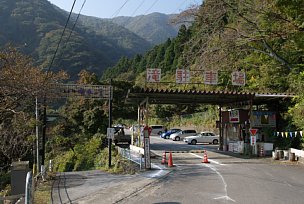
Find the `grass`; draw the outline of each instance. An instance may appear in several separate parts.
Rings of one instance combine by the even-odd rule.
[[[49,173],[48,178],[48,180],[44,182],[39,182],[36,187],[36,189],[34,193],[34,204],[50,204],[51,202],[51,191],[52,185],[54,181],[55,173]]]

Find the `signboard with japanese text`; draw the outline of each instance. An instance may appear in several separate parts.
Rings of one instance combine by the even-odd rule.
[[[204,84],[215,85],[219,84],[218,83],[218,71],[204,71]]]
[[[233,71],[231,75],[232,79],[232,85],[239,86],[245,86],[246,77],[245,72],[235,71],[234,72]]]
[[[146,81],[150,83],[153,83],[160,82],[161,78],[161,69],[158,69],[154,68],[156,69],[147,69],[146,72]]]
[[[148,137],[144,137],[144,155],[145,165],[145,169],[151,169],[151,160],[150,155],[151,157],[150,152],[150,138]],[[146,131],[147,133],[148,135],[148,131]]]
[[[51,88],[52,93],[56,95],[56,97],[66,98],[71,97],[83,97],[87,98],[104,99],[108,99],[113,97],[113,87],[109,85],[93,85],[73,84],[53,84],[52,83]]]
[[[256,143],[256,136],[251,136],[250,139],[250,143],[253,147]]]
[[[180,69],[176,69],[176,83],[189,83],[190,81],[190,70]]]
[[[113,139],[114,138],[114,134],[115,130],[114,128],[107,128],[107,138],[109,139]]]
[[[239,123],[240,121],[240,117],[239,110],[230,110],[229,113],[229,122],[232,123]]]

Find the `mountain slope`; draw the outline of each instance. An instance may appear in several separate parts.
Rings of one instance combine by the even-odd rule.
[[[0,22],[1,26],[0,35],[0,45],[1,47],[8,43],[11,43],[23,52],[32,56],[38,65],[45,69],[49,67],[53,55],[55,51],[64,27],[68,13],[59,9],[46,0],[0,0]],[[143,53],[150,47],[149,43],[130,32],[125,28],[111,24],[105,24],[103,27],[103,32],[96,32],[80,23],[78,23],[68,43],[66,42],[74,21],[70,21],[62,42],[55,59],[53,66],[51,67],[53,72],[64,68],[71,76],[74,80],[80,70],[85,69],[101,74],[105,68],[114,64],[120,57],[125,56],[130,57],[137,53]]]
[[[154,45],[159,44],[164,42],[169,38],[176,37],[179,27],[180,26],[174,25],[170,22],[172,18],[173,18],[177,15],[169,15],[158,13],[151,13],[153,14],[146,15],[142,15],[134,17],[117,17],[109,20],[119,25],[123,26],[133,32],[145,39]]]

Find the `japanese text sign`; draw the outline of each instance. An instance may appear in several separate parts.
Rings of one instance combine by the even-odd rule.
[[[246,76],[244,72],[235,71],[234,73],[233,71],[231,75],[232,79],[232,85],[240,86],[244,86],[245,84],[245,82]]]
[[[147,69],[146,74],[146,78],[147,82],[160,82],[161,78],[161,69]]]
[[[176,83],[189,83],[190,81],[190,72],[189,70],[181,69],[176,69]]]
[[[218,84],[218,71],[204,71],[204,82],[205,84],[216,85]]]

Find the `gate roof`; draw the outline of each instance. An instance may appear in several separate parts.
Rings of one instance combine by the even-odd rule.
[[[252,104],[266,104],[276,102],[279,100],[291,99],[296,95],[288,94],[270,94],[268,93],[264,94],[249,92],[222,91],[210,91],[188,90],[183,90],[161,89],[139,88],[133,88],[128,91],[125,103],[130,104],[139,104],[148,97],[149,101],[149,104],[200,104],[225,105],[237,105],[248,104],[252,100]]]

